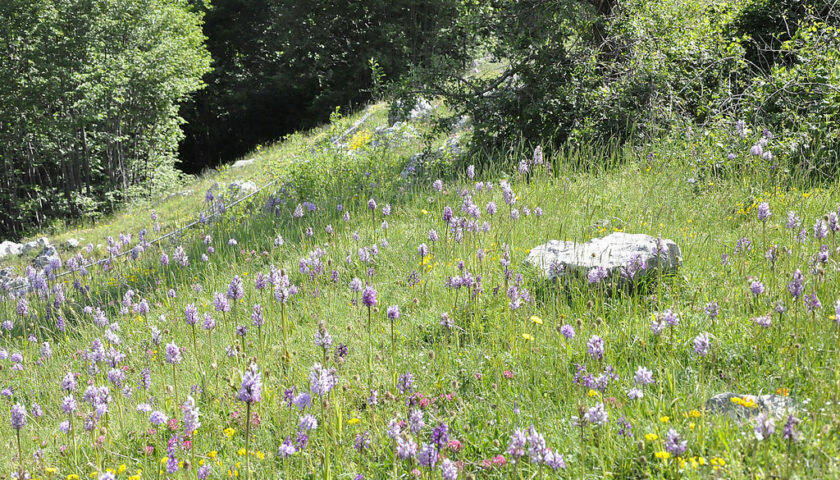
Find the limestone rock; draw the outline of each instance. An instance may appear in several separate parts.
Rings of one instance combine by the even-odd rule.
[[[417,130],[412,126],[403,122],[398,122],[389,127],[380,126],[375,129],[371,143],[372,147],[381,147],[396,148],[404,145],[418,137]]]
[[[14,295],[20,295],[26,293],[28,286],[26,278],[14,275],[14,270],[10,267],[6,268],[0,270],[0,294],[7,293]]]
[[[31,251],[45,248],[51,245],[49,239],[42,237],[34,240],[23,245],[21,249],[21,254],[25,254]]]
[[[231,168],[240,168],[248,166],[254,164],[256,160],[253,158],[248,158],[250,159],[245,159],[239,160],[232,164]]]
[[[595,238],[586,243],[552,240],[531,250],[525,262],[539,269],[547,279],[552,280],[557,277],[586,276],[592,268],[602,267],[609,278],[637,279],[642,276],[656,271],[669,272],[677,270],[682,262],[680,249],[675,242],[646,235],[617,232],[601,238]]]
[[[232,181],[228,186],[228,191],[232,194],[236,196],[245,195],[255,192],[258,188],[253,181]]]
[[[44,246],[44,248],[32,262],[35,267],[40,268],[44,268],[48,266],[52,262],[55,260],[59,262],[61,261],[60,257],[55,247],[51,245]]]
[[[22,249],[23,245],[21,244],[6,240],[0,243],[0,259],[10,256],[16,256],[21,254]]]
[[[435,108],[428,100],[419,97],[411,110],[406,113],[404,113],[401,102],[397,101],[396,108],[390,112],[388,121],[390,126],[402,121],[416,122],[425,120],[432,114]]]
[[[726,415],[738,422],[763,412],[774,417],[781,418],[795,411],[797,406],[791,397],[779,395],[755,395],[726,392],[713,396],[706,401],[706,409],[715,413]],[[745,406],[740,400],[754,403],[755,406]]]

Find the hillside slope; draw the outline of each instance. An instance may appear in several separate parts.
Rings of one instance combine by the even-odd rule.
[[[838,333],[833,305],[838,296],[836,236],[840,189],[777,175],[749,154],[749,145],[732,141],[737,169],[718,168],[721,147],[699,135],[616,150],[569,150],[544,159],[530,150],[514,153],[515,172],[502,169],[501,162],[460,170],[450,160],[458,141],[437,137],[438,159],[418,161],[425,124],[419,121],[387,138],[373,132],[385,123],[384,107],[374,106],[372,115],[337,148],[327,130],[292,138],[255,156],[254,164],[200,179],[190,195],[128,211],[108,223],[59,235],[58,240],[80,235],[92,243],[112,235],[111,253],[136,252],[82,270],[72,258],[44,276],[30,273],[31,294],[3,300],[4,335],[0,341],[0,401],[11,410],[11,421],[0,424],[3,472],[25,470],[35,478],[504,478],[560,475],[571,478],[676,478],[837,477]],[[522,264],[531,249],[551,239],[583,242],[619,230],[675,240],[682,250],[683,264],[677,275],[651,276],[629,288],[617,278],[547,283]],[[205,202],[205,192],[213,181],[278,179],[276,185],[228,209],[224,194]],[[149,213],[157,210],[162,234],[203,208],[225,212],[184,235],[146,246],[136,232],[145,227],[148,241],[158,237]],[[791,415],[767,416],[752,394],[794,400]],[[750,419],[740,422],[707,409],[707,399],[732,391],[731,409]],[[343,133],[359,116],[332,130]]]

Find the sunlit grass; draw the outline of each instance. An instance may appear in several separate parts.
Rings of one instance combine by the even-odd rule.
[[[446,161],[435,166],[427,178],[401,178],[400,171],[417,144],[395,151],[359,144],[352,154],[343,154],[300,136],[257,153],[258,162],[243,173],[226,171],[200,180],[189,202],[160,205],[159,214],[191,213],[203,207],[206,186],[235,178],[282,178],[277,213],[264,213],[265,193],[232,209],[221,219],[183,237],[146,249],[137,261],[115,261],[112,271],[62,277],[68,299],[55,308],[52,298],[29,297],[29,312],[21,318],[14,301],[3,302],[0,310],[15,326],[2,337],[3,350],[23,355],[18,369],[9,359],[0,361],[0,387],[13,389],[4,404],[40,405],[44,414],[20,429],[26,468],[37,478],[97,478],[110,469],[120,478],[195,478],[200,467],[209,467],[209,478],[378,478],[441,477],[443,458],[453,462],[459,478],[523,478],[559,476],[573,478],[837,477],[838,442],[833,440],[838,392],[838,327],[832,317],[838,294],[835,234],[814,240],[812,225],[840,204],[838,185],[814,185],[793,175],[767,176],[765,166],[744,154],[734,171],[715,172],[705,168],[714,152],[698,161],[698,151],[714,148],[699,138],[686,138],[696,149],[661,141],[645,147],[561,152],[523,176],[501,165],[478,167],[478,178],[468,179]],[[541,281],[522,264],[530,249],[550,239],[585,241],[617,230],[670,238],[681,246],[684,264],[678,273],[637,291],[599,289],[577,281],[563,288]],[[705,399],[722,392],[789,395],[798,402],[802,441],[789,443],[782,436],[786,418],[775,420],[776,433],[758,442],[751,422],[741,425],[705,410]],[[559,471],[509,450],[513,432],[533,426],[566,463]],[[139,209],[88,232],[92,241],[153,226],[146,209]],[[61,433],[62,379],[68,371],[79,374],[72,434]],[[88,384],[112,389],[107,412],[86,432],[83,425],[92,406],[81,401]],[[445,206],[463,218],[464,191],[481,210],[475,226],[453,231],[442,221]],[[261,398],[249,406],[237,399],[244,370],[253,362],[262,374]],[[313,393],[309,377],[315,363],[334,369],[339,383],[323,397]],[[816,293],[824,306],[813,312],[787,291],[794,270],[804,272],[804,294]],[[398,438],[416,443],[418,453],[406,461],[397,457],[397,442],[386,434],[394,418],[407,422]],[[184,436],[182,405],[188,394],[195,399],[202,423],[194,435]],[[440,457],[433,470],[419,463],[419,452],[438,437],[444,423],[450,439],[435,448]],[[17,470],[15,433],[5,421],[0,430],[7,453],[3,471]],[[108,358],[111,347],[127,356],[114,366],[103,360],[93,369],[89,354],[98,338]],[[667,309],[679,315],[679,324],[656,337],[650,322]],[[577,427],[572,419],[602,404],[608,422]],[[615,375],[604,389],[574,381],[579,365],[595,376]],[[376,290],[377,303],[368,308],[350,283],[355,277]],[[177,421],[153,427],[138,405],[143,403]],[[671,428],[688,444],[684,454],[674,454],[665,443]],[[115,327],[97,327],[84,306],[99,307]],[[299,424],[303,414],[313,414],[318,424],[303,443]],[[709,353],[698,356],[691,342],[703,332],[710,337]],[[633,380],[639,366],[651,370],[655,383],[641,387]],[[529,292],[521,307],[510,309],[509,287]],[[272,268],[281,293],[256,285]],[[304,412],[286,402],[306,392],[314,398]],[[171,342],[182,349],[182,361],[168,364],[165,352]],[[315,342],[320,322],[333,339],[325,350]],[[501,179],[509,180],[517,202],[504,204]],[[796,211],[803,224],[794,231],[786,228],[787,211]],[[603,358],[587,353],[595,336],[603,339]],[[184,320],[187,305],[195,305],[199,318],[194,328]],[[766,224],[757,219],[756,208],[766,201],[772,214]],[[825,264],[811,262],[823,243],[832,252]],[[472,277],[473,285],[452,289],[450,277]],[[173,251],[183,245],[190,266],[179,266]],[[253,325],[253,304],[260,303],[264,326]],[[290,289],[279,277],[281,268],[298,291],[283,302]],[[760,279],[766,290],[754,298],[749,279]],[[771,313],[772,327],[760,327],[753,318]],[[423,411],[423,426],[412,432],[414,410]],[[710,301],[719,304],[719,315],[712,319],[705,311]],[[413,394],[404,392],[405,373],[413,375]],[[227,312],[213,300],[217,292],[231,304]],[[733,252],[741,237],[748,237],[752,247]],[[230,286],[235,276],[243,282],[241,298]],[[779,257],[771,263],[764,255],[776,244]],[[387,310],[397,305],[393,336]],[[632,400],[626,392],[638,386],[645,396]],[[370,441],[369,449],[356,450],[357,436]],[[52,356],[41,358],[44,340],[50,343]],[[514,165],[532,152],[522,150],[511,160]],[[795,239],[800,227],[809,235],[803,244]],[[773,311],[778,300],[788,309],[782,316]],[[204,329],[205,313],[215,321],[214,329]],[[74,279],[90,291],[72,292]],[[487,202],[496,202],[498,213],[487,214]],[[148,369],[149,390],[143,385],[143,369]],[[64,332],[57,327],[59,313],[65,318]],[[441,176],[441,192],[432,185]],[[503,268],[509,251],[509,275]]]

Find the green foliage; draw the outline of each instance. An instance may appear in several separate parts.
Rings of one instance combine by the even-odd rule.
[[[173,170],[175,150],[181,135],[177,103],[202,85],[200,77],[209,70],[209,58],[200,32],[201,15],[193,11],[187,0],[50,1],[11,0],[0,5],[0,49],[5,53],[0,69],[0,160],[4,172],[0,184],[0,204],[13,206],[0,210],[0,233],[19,235],[53,218],[91,216],[112,208],[116,202],[141,196],[171,185],[177,178]]]
[[[296,130],[310,128],[324,121],[336,106],[355,108],[370,100],[378,82],[396,79],[411,65],[428,57],[455,7],[451,0],[373,0],[339,3],[327,0],[304,1],[236,0],[215,4],[206,11],[205,33],[208,47],[214,59],[214,72],[207,78],[208,88],[196,94],[181,113],[187,121],[185,141],[181,147],[182,167],[189,172],[197,172],[247,153],[255,144],[264,143]]]
[[[430,479],[441,473],[395,455],[395,441],[386,434],[390,419],[405,420],[409,401],[395,387],[397,375],[410,371],[426,422],[419,432],[403,431],[422,446],[441,422],[458,445],[445,448],[446,458],[464,465],[457,478],[757,478],[837,478],[840,445],[824,435],[835,427],[838,361],[837,325],[832,318],[838,271],[811,269],[813,252],[836,238],[796,240],[785,226],[787,210],[797,211],[806,227],[840,202],[840,188],[815,189],[806,181],[787,188],[768,177],[762,163],[746,164],[733,176],[707,171],[702,182],[692,182],[698,160],[721,163],[731,138],[712,138],[696,128],[647,147],[626,146],[618,155],[596,149],[546,156],[550,169],[537,168],[528,176],[509,175],[497,168],[480,169],[476,178],[448,177],[440,192],[396,175],[405,157],[391,149],[338,152],[328,143],[299,143],[257,153],[254,166],[288,181],[288,202],[274,215],[261,209],[267,191],[233,208],[222,218],[147,249],[136,261],[122,256],[107,270],[97,266],[78,278],[84,290],[67,287],[65,302],[30,295],[28,322],[19,318],[16,301],[0,302],[0,313],[15,325],[0,338],[0,347],[24,360],[3,362],[0,384],[12,392],[4,404],[40,405],[44,415],[32,415],[20,434],[23,456],[32,478],[99,478],[108,468],[119,472],[117,478],[195,478],[198,465],[210,467],[210,478],[351,478],[361,471],[368,478],[408,478],[417,467]],[[685,261],[678,275],[654,286],[651,294],[607,293],[582,283],[537,291],[522,263],[530,248],[551,238],[584,241],[615,229],[666,237],[679,242]],[[775,419],[776,431],[768,440],[756,440],[754,419],[739,423],[704,408],[705,400],[720,392],[790,395],[798,406],[802,439],[784,439],[785,418]],[[549,447],[564,455],[568,467],[557,473],[524,457],[487,468],[482,460],[505,456],[511,433],[533,423]],[[493,226],[487,233],[470,232],[457,242],[440,215],[445,205],[457,209],[468,197],[482,207],[492,200],[504,208],[480,218]],[[338,384],[331,395],[302,412],[283,403],[285,389],[312,393],[308,373],[315,362],[337,370]],[[170,450],[183,467],[167,476],[166,449],[185,426],[183,404],[189,394],[200,410],[200,428],[189,437],[189,450],[176,445]],[[247,409],[236,398],[242,371],[253,361],[264,375],[263,399]],[[87,386],[110,387],[110,408],[91,434],[81,429],[95,408],[80,399]],[[269,288],[256,290],[256,277],[284,269],[300,292],[282,306]],[[297,434],[303,414],[313,414],[318,422],[304,449],[285,459],[277,456],[280,442]],[[813,314],[787,291],[793,270],[803,270],[807,294],[819,295],[824,307]],[[365,309],[347,283],[355,276],[377,288],[379,301],[368,330]],[[131,227],[110,224],[86,238],[96,245],[110,235],[154,228],[146,212],[138,213]],[[0,425],[0,440],[10,453],[0,459],[2,471],[17,470],[16,435],[7,417]],[[225,295],[235,274],[244,282],[244,296],[225,314],[214,309],[214,292]],[[127,354],[114,370],[122,385],[110,380],[107,362],[91,367],[97,344]],[[597,377],[606,369],[616,377],[599,392],[574,383],[578,364]],[[570,419],[602,402],[610,423],[579,429]],[[667,308],[678,313],[682,322],[659,337],[650,332],[651,317]],[[664,438],[672,428],[688,443],[684,457],[663,459]],[[215,330],[194,329],[184,321],[188,304],[216,319]],[[505,286],[516,284],[533,294],[518,310],[511,310]],[[181,246],[190,255],[189,267],[160,263],[160,256]],[[447,281],[466,272],[482,279],[474,289],[446,289]],[[177,420],[177,426],[151,426],[143,403]],[[335,341],[327,353],[312,341],[321,321]],[[587,342],[597,334],[607,347],[602,361],[587,354]],[[712,342],[708,356],[694,353],[692,339],[707,331]],[[394,348],[386,311],[391,304],[401,309]],[[516,193],[516,205],[505,206],[498,184],[505,177]],[[640,387],[633,376],[640,365],[651,370],[656,383]],[[78,375],[79,390],[67,393],[58,386],[68,371]],[[320,258],[321,274],[300,273],[299,260]],[[754,319],[771,312],[779,300],[788,310],[773,314],[771,327],[759,327]],[[111,326],[97,327],[84,307],[101,308]],[[165,364],[165,345],[182,347],[182,362]],[[362,263],[355,252],[372,245],[382,246],[372,262]],[[291,213],[300,201],[313,201],[318,208],[297,219]],[[78,414],[68,417],[60,407],[67,394],[78,400]],[[772,213],[765,224],[755,217],[756,202],[768,202]],[[590,158],[615,158],[615,169],[584,164]],[[253,326],[250,307],[259,302],[266,324]],[[354,438],[370,433],[370,449],[354,451]],[[124,299],[151,306],[147,314],[132,313]],[[718,302],[721,316],[710,318],[703,311],[708,302]],[[760,278],[767,291],[752,296],[747,285]],[[633,438],[620,435],[619,418],[632,423]],[[753,246],[733,255],[733,246],[745,236]],[[500,259],[506,243],[510,248],[509,276]],[[194,215],[204,202],[199,193],[187,207]],[[543,209],[513,220],[509,210]],[[525,149],[500,154],[520,159],[532,153]],[[339,343],[350,348],[346,359],[333,354]],[[558,330],[573,325],[577,335],[567,339]],[[444,311],[452,318],[452,330],[439,324]],[[432,250],[424,260],[416,252],[422,242]],[[367,402],[372,387],[380,393],[377,406]],[[41,341],[50,341],[51,356],[38,351]],[[782,252],[775,261],[764,257],[770,247]],[[67,320],[65,333],[55,327],[58,314]],[[145,369],[152,375],[148,390],[140,383]],[[643,388],[643,398],[627,398],[633,387]],[[427,240],[431,228],[441,233],[438,243]],[[70,420],[74,430],[62,433],[58,424]],[[376,212],[367,207],[368,197],[380,203]],[[380,211],[386,201],[394,208],[387,217]],[[738,146],[748,146],[759,133],[755,131]],[[294,157],[297,161],[287,166],[277,161]],[[285,344],[292,354],[286,369]],[[88,256],[107,255],[101,247]]]
[[[823,23],[816,23],[800,28],[792,38],[781,45],[780,50],[783,55],[796,59],[788,65],[781,63],[773,66],[768,75],[758,79],[751,90],[747,106],[750,115],[765,124],[773,126],[786,141],[785,149],[806,170],[822,176],[831,176],[840,166],[840,28]]]
[[[554,2],[531,1],[477,0],[462,7],[450,28],[466,41],[457,44],[441,38],[437,55],[415,69],[405,82],[394,86],[395,95],[403,99],[420,94],[444,97],[455,114],[470,114],[474,124],[473,150],[487,151],[515,143],[555,145],[625,141],[637,134],[655,135],[685,124],[716,124],[742,118],[786,135],[801,164],[817,170],[827,162],[818,151],[832,152],[837,109],[837,45],[835,32],[840,16],[823,0],[770,2],[765,0],[730,2],[718,0],[632,0],[624,2],[570,0]],[[470,70],[469,58],[477,54],[503,66],[490,74]]]

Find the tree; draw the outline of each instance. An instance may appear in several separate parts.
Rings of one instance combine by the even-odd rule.
[[[386,79],[395,79],[407,71],[409,66],[429,57],[457,8],[457,3],[450,0],[370,0],[351,2],[328,0],[226,0],[215,3],[206,10],[205,32],[208,48],[214,58],[214,72],[207,77],[208,88],[196,93],[181,112],[188,123],[181,153],[184,170],[192,172],[224,162],[246,153],[257,144],[275,140],[285,134],[324,122],[337,106],[351,109],[371,99],[372,80],[370,62],[374,58]]]
[[[186,0],[10,0],[0,3],[0,82],[0,159],[4,168],[0,189],[0,203],[17,207],[0,210],[0,233],[19,235],[52,219],[95,215],[113,207],[118,201],[149,193],[158,185],[175,177],[174,154],[181,135],[177,105],[190,93],[202,87],[201,76],[209,70],[209,56],[203,44],[200,13],[193,10]]]

